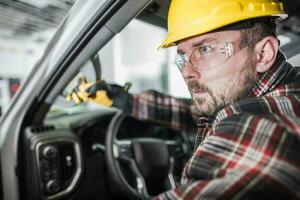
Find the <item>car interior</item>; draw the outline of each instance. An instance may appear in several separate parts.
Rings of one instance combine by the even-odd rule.
[[[183,168],[192,152],[194,136],[191,131],[185,131],[177,130],[155,122],[138,120],[117,109],[89,103],[84,103],[77,105],[73,102],[68,102],[65,97],[76,85],[80,77],[86,77],[90,82],[103,79],[111,83],[105,72],[107,63],[105,55],[105,47],[115,45],[114,38],[82,64],[63,90],[55,97],[52,105],[48,105],[48,110],[42,120],[38,120],[35,125],[27,126],[24,131],[23,152],[26,152],[21,162],[25,166],[24,171],[24,176],[21,184],[27,187],[20,187],[28,199],[38,199],[42,198],[55,199],[147,199],[174,187],[179,183]],[[169,1],[159,1],[150,3],[136,18],[132,26],[141,21],[161,29],[166,27],[166,18]],[[132,80],[125,80],[131,82],[133,92],[143,91],[150,88],[137,87],[140,82],[133,75]],[[163,88],[162,83],[156,85],[157,89]],[[126,27],[119,34],[126,34]],[[118,84],[123,85],[122,79]],[[149,87],[156,87],[152,83]],[[126,26],[131,26],[131,22]]]
[[[130,93],[137,93],[152,89],[167,93],[172,93],[166,83],[170,81],[165,75],[164,67],[172,65],[172,49],[165,52],[162,58],[158,56],[160,66],[152,61],[146,66],[140,66],[138,61],[132,65],[134,59],[138,59],[148,52],[143,46],[142,42],[148,42],[138,40],[139,35],[146,34],[148,29],[154,29],[158,32],[157,36],[148,35],[150,42],[157,41],[152,48],[155,53],[149,53],[154,60],[161,37],[166,33],[169,0],[141,1],[127,0],[118,0],[114,1],[106,1],[97,12],[100,17],[89,23],[84,21],[77,22],[83,24],[78,39],[69,44],[59,44],[59,35],[64,31],[69,19],[83,17],[80,12],[76,13],[80,7],[92,9],[93,4],[87,6],[88,2],[76,3],[63,23],[46,50],[51,56],[44,56],[35,67],[42,68],[43,60],[47,60],[46,77],[40,85],[36,86],[42,92],[36,95],[25,114],[20,126],[20,138],[17,143],[18,150],[17,168],[19,199],[149,199],[180,184],[181,173],[186,163],[193,152],[195,136],[195,130],[180,130],[153,121],[136,119],[116,108],[90,103],[77,104],[66,100],[67,94],[71,92],[78,82],[79,78],[84,77],[89,81],[104,80],[111,84],[125,85],[127,81],[131,84]],[[291,17],[278,25],[278,32],[282,50],[293,65],[300,66],[300,20],[299,9],[300,1],[286,1],[287,10]],[[148,79],[138,75],[147,73],[156,70],[156,79],[152,77]],[[117,63],[109,56],[112,51],[118,51],[114,55],[120,57],[123,63]],[[136,50],[129,55],[125,47],[129,45],[135,46]],[[64,53],[60,45],[70,46],[74,45],[73,51],[66,48]],[[55,60],[55,55],[62,55],[66,59]],[[101,27],[106,19],[105,27],[113,32],[112,34]],[[120,66],[127,65],[126,69],[121,67],[112,69],[110,65]],[[137,33],[130,38],[126,36],[133,31]],[[187,91],[184,95],[174,92],[182,97],[188,98]],[[65,32],[65,38],[73,34]],[[126,38],[125,42],[119,42],[122,37]],[[140,31],[139,27],[145,28],[146,32]],[[51,47],[59,50],[52,51]],[[72,25],[75,31],[76,24]],[[180,78],[179,71],[177,75]]]

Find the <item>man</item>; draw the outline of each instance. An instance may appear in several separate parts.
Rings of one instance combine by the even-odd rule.
[[[280,52],[275,30],[277,21],[286,17],[281,3],[277,1],[262,0],[173,0],[170,7],[168,19],[169,34],[161,46],[165,48],[173,45],[177,45],[176,63],[179,68],[191,94],[193,102],[192,107],[187,101],[164,95],[154,91],[150,91],[128,98],[128,101],[118,101],[116,97],[123,93],[118,90],[108,93],[116,106],[124,107],[138,118],[158,121],[176,128],[189,128],[193,126],[196,116],[198,127],[194,153],[185,167],[181,185],[174,189],[160,195],[155,199],[300,199],[300,77],[296,69],[286,62],[284,55]]]

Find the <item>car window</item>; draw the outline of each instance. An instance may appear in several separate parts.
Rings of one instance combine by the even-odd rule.
[[[164,37],[166,33],[164,29],[142,22],[138,20],[133,20],[121,33],[116,35],[100,52],[101,61],[103,66],[103,77],[108,81],[123,85],[128,81],[132,83],[131,92],[140,92],[149,89],[153,89],[164,92],[169,92],[168,75],[169,68],[168,58],[171,52],[162,50],[160,52],[157,48]]]
[[[117,84],[124,86],[126,82],[132,83],[129,92],[134,93],[139,93],[147,90],[152,89],[179,97],[189,97],[188,91],[180,73],[173,62],[176,49],[172,48],[165,50],[158,50],[158,47],[166,34],[166,30],[162,28],[134,19],[124,29],[107,43],[98,53],[101,67],[101,78],[107,82],[113,84]],[[92,82],[96,80],[95,70],[91,60],[87,60],[85,63],[56,100],[51,110],[56,110],[59,108],[74,106],[74,102],[67,103],[65,98],[78,84],[78,80],[82,77],[86,77],[87,81]]]
[[[130,82],[132,85],[130,92],[134,93],[138,93],[146,90],[153,89],[176,96],[185,97],[189,97],[188,91],[182,78],[180,73],[173,62],[176,49],[174,48],[158,50],[158,47],[166,35],[166,31],[165,29],[134,19],[122,31],[113,38],[99,51],[102,75],[102,79],[110,83],[115,83],[123,86],[126,82]],[[73,80],[72,82],[77,82]],[[73,78],[77,79],[78,77]]]

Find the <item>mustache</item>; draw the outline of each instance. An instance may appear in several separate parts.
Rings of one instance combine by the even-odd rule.
[[[188,84],[188,88],[191,90],[199,90],[206,91],[210,91],[209,87],[208,87],[204,84],[200,84],[196,82],[189,82]]]

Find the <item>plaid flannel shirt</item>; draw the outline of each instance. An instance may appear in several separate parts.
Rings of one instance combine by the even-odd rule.
[[[154,198],[157,199],[182,199],[186,200],[197,199],[300,199],[300,74],[286,60],[283,54],[279,51],[275,63],[270,70],[260,76],[249,96],[243,100],[231,104],[220,110],[213,120],[200,117],[197,121],[189,100],[178,99],[153,91],[149,91],[135,96],[133,114],[140,119],[159,121],[172,127],[186,129],[193,129],[197,123],[198,128],[194,153],[184,168],[181,185]]]

